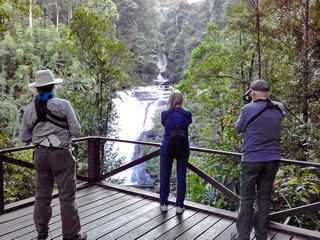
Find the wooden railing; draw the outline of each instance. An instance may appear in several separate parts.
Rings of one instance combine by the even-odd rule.
[[[99,182],[118,173],[142,163],[160,155],[160,150],[161,144],[157,143],[137,141],[132,141],[102,137],[85,137],[72,140],[74,143],[79,142],[87,141],[88,149],[87,148],[88,158],[88,167],[87,176],[77,175],[77,179],[85,182],[94,183]],[[131,144],[137,144],[151,146],[159,148],[156,151],[152,152],[147,155],[133,161],[114,170],[101,175],[101,170],[100,168],[101,164],[100,149],[101,143],[107,142],[105,141],[119,142]],[[3,163],[7,163],[16,165],[22,167],[34,169],[34,164],[9,157],[6,154],[35,148],[32,145],[27,147],[24,147],[0,150],[0,214],[6,212],[4,204],[4,180]],[[238,203],[239,201],[239,196],[233,192],[203,171],[189,162],[188,168],[224,194],[228,198]],[[270,220],[277,220],[309,212],[320,210],[320,202],[314,203],[270,214]],[[242,154],[238,153],[215,150],[192,147],[189,147],[191,151],[222,155],[241,158]],[[313,167],[320,168],[320,163],[314,163],[285,159],[281,159],[281,163],[288,165],[297,165],[307,167]]]

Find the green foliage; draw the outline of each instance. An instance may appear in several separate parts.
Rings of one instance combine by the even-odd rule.
[[[285,166],[280,168],[277,174],[274,186],[275,191],[274,192],[273,206],[274,210],[281,210],[285,208],[288,209],[293,208],[320,201],[320,170],[312,167],[305,167]],[[298,226],[302,226],[306,228],[319,230],[319,223],[314,219],[317,219],[319,215],[318,211],[306,214],[308,215],[296,216],[294,219],[294,225]]]
[[[187,190],[186,194],[187,198],[188,199],[195,202],[202,202],[203,200],[203,195],[206,189],[205,183],[204,182],[202,178],[195,174],[190,174],[188,170],[187,179]],[[191,160],[190,158],[189,161]]]
[[[210,10],[214,3],[212,2],[204,1],[198,4],[191,5],[183,1],[172,1],[170,0],[166,1],[159,1],[159,8],[162,13],[163,11],[163,18],[158,29],[163,36],[164,40],[163,46],[159,49],[167,55],[168,61],[167,71],[171,79],[176,82],[181,79],[182,72],[187,70],[191,55],[190,54],[193,48],[197,47],[204,39],[206,27],[212,16]]]
[[[119,0],[109,1],[71,1],[61,0],[58,5],[46,0],[38,3],[44,11],[40,19],[33,18],[33,28],[28,28],[28,19],[15,10],[20,9],[27,16],[29,9],[28,1],[0,0],[0,61],[1,65],[0,78],[0,149],[18,145],[17,130],[23,107],[33,99],[33,92],[26,86],[32,81],[35,71],[42,69],[52,69],[56,75],[66,80],[62,86],[58,86],[57,95],[70,100],[82,125],[84,135],[116,136],[116,111],[112,102],[118,89],[130,87],[135,83],[147,84],[158,72],[155,62],[157,54],[164,53],[168,59],[168,73],[172,80],[181,80],[177,87],[184,93],[187,107],[193,111],[194,123],[189,130],[192,146],[240,152],[241,138],[234,130],[234,124],[238,117],[242,105],[241,96],[249,87],[258,74],[257,65],[255,11],[243,0],[219,0],[190,4],[183,1]],[[304,23],[305,5],[296,1],[260,0],[260,40],[262,59],[262,76],[270,83],[272,90],[272,99],[284,102],[287,114],[283,122],[282,157],[317,162],[320,156],[319,126],[320,122],[319,32],[319,1],[310,1],[309,37],[307,42]],[[277,175],[273,205],[275,210],[292,207],[319,201],[319,171],[311,168],[282,167]],[[238,159],[200,154],[193,154],[189,160],[230,189],[235,191],[239,176]],[[7,202],[11,202],[32,195],[34,171],[26,171],[5,163],[5,184]],[[234,210],[236,206],[196,175],[188,171],[188,199],[213,206]],[[295,223],[311,229],[319,229],[319,221],[315,221],[318,213],[312,213],[298,217]],[[86,146],[81,144],[77,147],[78,172],[86,175],[87,163]],[[123,160],[114,154],[108,154],[101,165],[102,173],[121,165]],[[63,31],[67,18],[68,7],[83,6],[76,11],[63,39],[59,31]],[[163,129],[157,118],[155,127],[156,137],[152,140],[160,142]],[[155,173],[159,173],[159,158],[155,158],[148,165]],[[28,160],[32,159],[30,153],[19,153],[16,158]],[[111,150],[111,146],[101,146],[102,157]],[[144,152],[148,153],[151,149],[145,147]],[[63,23],[54,27],[53,23]],[[34,6],[33,11],[41,8]],[[225,16],[220,11],[227,11]],[[123,180],[109,179],[118,182]]]
[[[240,137],[234,132],[234,123],[238,116],[241,105],[241,95],[249,86],[257,74],[258,70],[256,66],[256,37],[253,12],[244,5],[238,5],[228,11],[227,24],[224,32],[220,31],[210,22],[207,28],[207,35],[203,43],[193,50],[189,68],[184,74],[184,79],[179,83],[178,88],[185,93],[188,104],[192,111],[195,119],[190,132],[193,143],[197,146],[232,151],[238,151],[241,144]],[[304,88],[300,86],[301,68],[297,66],[295,59],[297,55],[297,48],[292,47],[297,45],[302,36],[297,37],[296,32],[288,32],[285,37],[279,23],[275,20],[284,19],[263,15],[261,26],[261,36],[263,77],[271,84],[273,92],[272,99],[278,99],[290,108],[284,121],[283,139],[284,143],[283,156],[298,159],[305,160],[318,158],[315,150],[318,145],[317,127],[318,121],[303,122],[302,114],[298,113],[298,109],[302,109],[301,99],[296,94],[297,86],[301,92]],[[299,173],[299,177],[287,179],[283,176],[280,189],[284,192],[283,196],[289,195],[292,201],[302,204],[318,201],[318,174],[314,170],[304,174]],[[229,159],[220,159],[201,155],[196,157],[195,164],[206,172],[213,176],[232,190],[232,183],[239,177],[237,165]],[[216,196],[216,192],[192,175],[188,180],[189,187],[198,189],[190,197],[195,201],[204,202],[228,209],[235,207],[223,205],[223,196]],[[285,18],[289,26],[302,29],[303,20],[294,22]],[[265,12],[273,14],[269,8],[273,6],[264,1],[265,5],[261,6]],[[310,75],[310,83],[317,85],[318,79],[317,75]],[[282,172],[291,176],[295,173],[286,168]],[[310,97],[309,106],[314,106],[313,110],[319,106],[316,101],[313,105]],[[306,223],[307,228],[314,228],[311,223]],[[309,176],[316,179],[311,181]],[[294,186],[300,186],[296,190]],[[318,58],[313,60],[318,62]]]
[[[159,72],[156,66],[157,59],[156,57],[159,52],[160,39],[160,35],[157,31],[157,26],[159,19],[159,15],[156,11],[155,6],[155,2],[151,0],[114,0],[114,2],[117,6],[119,18],[115,22],[117,29],[117,37],[126,43],[133,54],[135,74],[137,75],[142,84],[149,83],[156,77]]]
[[[30,8],[31,6],[33,10],[33,14],[35,15],[39,15],[41,11],[38,5],[33,4],[30,6],[30,1],[9,0],[0,0],[0,33],[2,33],[8,30],[6,26],[7,23],[10,22],[14,15],[15,14],[20,13],[18,14],[28,15],[29,13]]]
[[[13,203],[19,200],[28,198],[34,196],[35,190],[34,184],[35,174],[35,170],[15,166],[11,164],[5,163],[4,166],[4,177],[3,175],[4,183],[4,198],[5,204]],[[11,155],[14,158],[22,160],[22,161],[31,162],[32,158],[32,151],[27,150],[25,151],[16,152]]]
[[[195,157],[190,157],[189,162],[193,164],[204,171],[210,176],[234,192],[238,192],[239,184],[239,170],[238,165],[239,161],[235,159],[219,156],[214,156],[210,154],[199,154]],[[228,209],[234,211],[236,210],[237,206],[234,202],[228,199],[219,191],[206,182],[197,175],[189,171],[187,176],[188,192],[188,198],[193,201],[201,203],[220,208]]]
[[[87,114],[86,119],[91,119],[91,123],[97,123],[96,127],[91,128],[91,134],[102,136],[106,136],[111,133],[109,132],[113,114],[112,99],[116,98],[116,91],[125,85],[129,85],[131,65],[131,54],[124,43],[115,38],[114,29],[112,23],[107,19],[84,8],[78,8],[75,13],[70,23],[66,32],[66,43],[70,50],[78,59],[82,64],[82,68],[87,76],[92,79],[94,86],[87,90],[83,89],[84,97],[89,101],[86,102],[87,110]]]
[[[89,0],[82,3],[83,7],[85,7],[89,9],[93,12],[101,16],[102,17],[118,19],[119,18],[118,14],[118,10],[116,5],[113,1],[109,0],[105,1],[93,0]]]
[[[239,104],[237,98],[239,93],[233,88],[232,73],[227,72],[232,58],[229,54],[228,50],[222,43],[218,29],[213,23],[209,23],[207,30],[207,36],[204,42],[192,51],[192,57],[188,71],[184,75],[185,79],[179,82],[178,88],[186,94],[186,98],[188,103],[192,110],[195,121],[194,127],[191,130],[191,135],[196,132],[192,139],[194,144],[201,147],[211,148],[214,146],[219,148],[222,143],[226,143],[230,140],[229,144],[235,145],[235,141],[240,138],[234,133],[233,124],[235,118],[236,108]],[[226,146],[228,151],[233,149],[229,146]]]
[[[280,169],[277,174],[277,178],[274,184],[277,190],[275,194],[278,196],[279,201],[278,205],[286,205],[291,208],[292,207],[296,207],[308,203],[316,202],[320,200],[320,179],[319,170],[310,167],[303,168],[291,166],[287,166]],[[285,201],[283,195],[287,200]]]
[[[84,135],[111,136],[116,135],[116,129],[114,125],[114,121],[117,116],[114,106],[113,99],[117,97],[116,92],[124,86],[130,86],[134,80],[130,77],[130,73],[132,64],[132,55],[123,42],[116,39],[114,28],[110,20],[90,11],[85,8],[78,8],[65,33],[66,39],[65,47],[78,59],[74,63],[73,67],[80,71],[75,73],[83,80],[77,81],[77,85],[69,83],[75,91],[66,93],[76,109],[83,109],[76,114],[79,117]],[[116,153],[111,154],[112,144],[101,145],[100,151],[104,159],[101,166],[102,172],[109,171],[123,165],[124,160],[118,157]],[[107,181],[122,183],[124,179],[117,179],[112,178]],[[88,77],[84,81],[83,77]],[[85,162],[82,169],[85,168]]]
[[[0,117],[2,125],[1,132],[1,138],[4,139],[0,143],[7,147],[13,147],[17,141],[15,138],[17,135],[17,129],[20,118],[21,108],[32,100],[33,96],[33,92],[27,86],[31,81],[33,73],[38,69],[49,68],[57,71],[64,67],[65,57],[59,50],[57,46],[60,40],[59,35],[55,28],[47,29],[41,29],[35,21],[35,28],[23,29],[21,25],[16,23],[10,32],[5,33],[4,37],[0,42],[0,62],[2,66],[0,78],[0,88],[2,93],[0,98],[1,102]],[[6,138],[11,140],[5,140]]]

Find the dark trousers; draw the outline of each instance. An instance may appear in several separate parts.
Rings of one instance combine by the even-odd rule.
[[[251,232],[254,226],[255,232],[256,240],[267,240],[267,234],[266,229],[269,222],[269,212],[272,188],[275,177],[279,167],[279,161],[269,161],[267,162],[241,162],[241,169],[240,173],[241,177],[240,182],[240,207],[236,225],[240,240],[249,240]],[[256,196],[257,201],[256,208],[254,211],[253,205]]]
[[[53,187],[55,181],[57,185],[59,193],[60,206],[62,225],[62,231],[63,237],[73,237],[79,233],[81,227],[77,208],[75,202],[76,187],[75,176],[75,159],[70,149],[52,150],[48,149],[35,148],[34,153],[34,160],[36,172],[36,189],[34,211],[34,220],[37,232],[40,234],[47,234],[49,229],[48,225],[52,215],[52,210],[51,206]]]
[[[168,198],[170,191],[170,180],[172,168],[172,166],[174,159],[173,157],[166,155],[161,155],[160,160],[161,158],[161,168],[160,191],[160,204],[163,205],[168,205]],[[188,155],[181,158],[177,158],[177,166],[176,168],[178,185],[177,188],[176,207],[184,207],[184,202],[186,191],[186,173],[189,155],[188,153]]]

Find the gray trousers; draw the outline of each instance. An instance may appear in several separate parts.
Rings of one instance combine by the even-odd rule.
[[[71,237],[77,235],[79,232],[81,227],[77,208],[75,204],[76,183],[75,180],[75,159],[70,149],[44,149],[36,147],[34,151],[34,161],[36,172],[36,183],[35,187],[36,189],[34,211],[34,221],[38,234],[47,234],[49,229],[48,225],[52,215],[52,209],[51,205],[54,182],[57,184],[59,196],[62,226],[62,231],[63,237]]]
[[[254,226],[255,232],[256,240],[267,240],[267,234],[266,229],[269,222],[269,212],[272,188],[275,177],[279,167],[279,161],[269,161],[267,162],[241,162],[241,168],[240,173],[241,177],[240,182],[240,207],[236,225],[240,240],[249,240],[251,232]],[[256,209],[253,208],[255,196],[257,200]]]

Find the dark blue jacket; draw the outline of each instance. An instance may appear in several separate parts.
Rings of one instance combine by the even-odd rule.
[[[167,110],[166,110],[161,113],[161,122],[165,129],[162,142],[161,153],[163,155],[168,155],[167,148],[168,143],[168,139],[170,135],[172,130],[178,125],[179,126],[188,133],[188,128],[189,126],[192,122],[192,114],[190,110],[182,108],[171,108]]]
[[[236,124],[235,128],[238,133],[244,132],[244,139],[242,147],[243,156],[241,161],[252,162],[260,162],[276,160],[280,160],[280,148],[281,128],[281,124],[284,114],[284,108],[281,103],[272,101],[272,103],[278,105],[281,111],[281,112],[275,108],[266,110],[258,117],[253,121],[249,123],[251,118],[264,109],[267,103],[265,100],[260,100],[253,102],[246,105],[242,108],[241,114]]]

